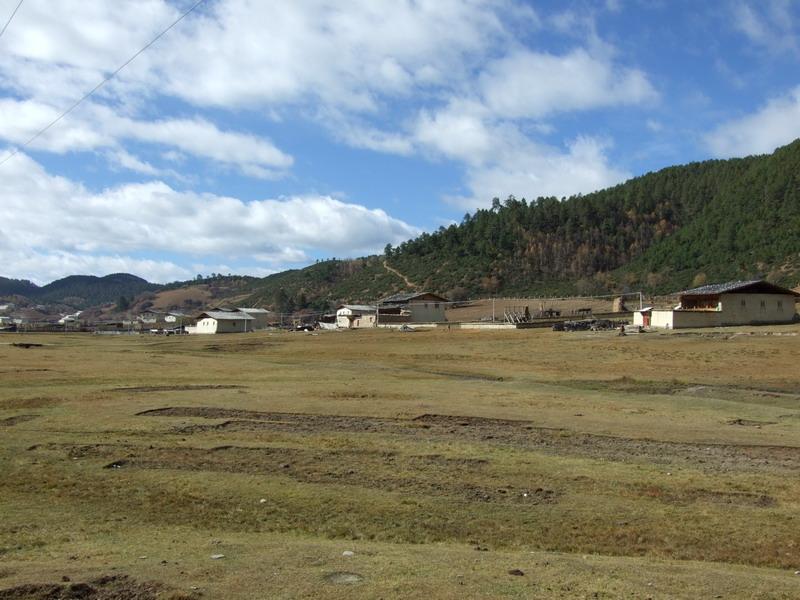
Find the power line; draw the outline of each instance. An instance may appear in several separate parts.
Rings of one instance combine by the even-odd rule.
[[[38,138],[53,126],[70,113],[114,77],[128,65],[197,8],[197,7],[206,0],[197,0],[190,8],[183,13],[165,29],[139,50],[119,67],[78,100],[30,138],[19,147],[15,149],[0,162],[0,167]]]
[[[18,4],[17,5],[12,12],[7,21],[0,32],[0,38],[4,34],[9,24],[10,24],[14,17],[16,13],[22,4],[24,0],[19,0]]]

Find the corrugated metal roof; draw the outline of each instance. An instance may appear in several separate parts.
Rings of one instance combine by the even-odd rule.
[[[375,306],[365,305],[356,305],[344,304],[338,308],[346,308],[355,311],[371,312],[375,312],[376,308]]]
[[[770,283],[763,280],[751,280],[747,281],[735,281],[717,284],[710,284],[687,290],[680,292],[680,295],[686,296],[703,295],[714,295],[726,293],[739,292],[766,293],[783,294],[800,295],[793,291]]]
[[[213,311],[206,311],[199,314],[197,318],[200,319],[204,317],[209,317],[218,320],[252,320],[255,318],[243,312],[232,312],[211,310]]]
[[[408,293],[398,293],[383,299],[380,303],[406,303],[416,298],[427,295],[435,296],[441,302],[446,302],[447,299],[430,292],[412,292]]]
[[[237,310],[250,314],[266,314],[271,312],[271,311],[261,308],[241,308],[241,307]]]

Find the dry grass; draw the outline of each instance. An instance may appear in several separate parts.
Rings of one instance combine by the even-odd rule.
[[[517,311],[523,311],[526,306],[532,315],[537,315],[539,311],[551,309],[560,311],[563,318],[574,317],[579,309],[590,308],[594,314],[613,313],[613,298],[598,298],[566,299],[562,300],[542,298],[496,298],[490,299],[473,300],[459,305],[449,305],[446,311],[447,320],[452,322],[490,320],[494,310],[495,320],[504,321],[504,310]],[[639,304],[632,298],[627,298],[628,305],[632,307]]]
[[[725,331],[724,335],[664,335],[562,334],[538,330],[498,332],[399,332],[370,331],[173,338],[99,338],[84,336],[36,336],[44,347],[24,349],[0,344],[0,515],[0,589],[33,582],[86,581],[111,573],[169,584],[169,593],[205,593],[206,597],[621,597],[796,597],[800,564],[800,529],[795,522],[800,502],[800,406],[800,330],[796,326]],[[364,579],[353,584],[334,583],[337,572],[355,572]]]

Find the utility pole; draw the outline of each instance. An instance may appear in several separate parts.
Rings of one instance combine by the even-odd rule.
[[[492,321],[494,324],[495,320],[495,299],[493,296],[492,301]]]

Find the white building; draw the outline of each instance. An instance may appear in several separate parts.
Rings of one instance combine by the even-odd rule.
[[[346,329],[376,327],[376,307],[373,305],[341,305],[337,308],[336,315],[336,323],[337,327]]]
[[[77,323],[82,312],[83,311],[78,311],[74,313],[62,316],[58,321],[58,324],[64,325],[72,323]]]
[[[792,323],[796,316],[795,300],[800,294],[791,290],[760,280],[754,280],[707,285],[681,292],[679,305],[671,309],[645,308],[634,312],[633,325],[669,329],[764,324]]]
[[[232,333],[253,331],[255,319],[246,313],[238,311],[210,310],[199,314],[197,317],[197,325],[186,330],[190,333],[201,334]]]

